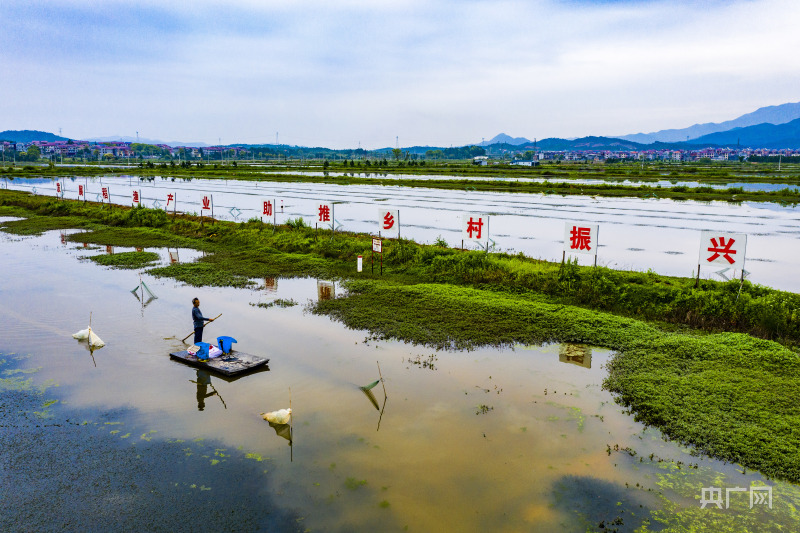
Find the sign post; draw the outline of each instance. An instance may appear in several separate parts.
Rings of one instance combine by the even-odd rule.
[[[745,275],[745,259],[747,240],[747,234],[703,230],[701,234],[701,238],[698,263],[698,269],[695,288],[699,286],[699,282],[701,265],[718,264],[725,266],[723,271],[740,268],[742,283]]]
[[[378,216],[379,236],[393,236],[394,233],[399,240],[400,234],[400,225],[399,210],[385,209],[379,209]]]
[[[463,241],[472,241],[478,243],[488,254],[489,217],[488,215],[472,213],[464,213],[462,216],[462,249],[463,247]]]
[[[562,255],[562,266],[567,252],[574,253],[589,254],[594,256],[594,266],[597,267],[597,250],[598,244],[599,228],[597,224],[589,224],[578,222],[565,222],[564,251]]]
[[[380,257],[380,270],[381,276],[383,271],[382,252],[382,240],[379,238],[372,238],[372,257],[371,255],[372,262],[372,273],[374,273],[374,254],[378,253]]]

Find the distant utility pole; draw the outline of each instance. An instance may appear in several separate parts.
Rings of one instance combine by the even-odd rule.
[[[139,133],[140,132],[136,131],[136,135],[137,143],[139,143]]]
[[[400,149],[399,148],[399,136],[396,136],[396,148]]]
[[[279,144],[279,132],[276,132],[276,146],[280,145]]]

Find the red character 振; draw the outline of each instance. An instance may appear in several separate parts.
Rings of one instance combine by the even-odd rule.
[[[580,227],[574,226],[570,232],[571,249],[587,250],[591,250],[591,229],[587,227]]]

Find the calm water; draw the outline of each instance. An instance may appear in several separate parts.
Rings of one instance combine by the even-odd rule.
[[[109,187],[113,202],[130,205],[133,190],[141,191],[144,206],[165,208],[168,193],[176,197],[178,211],[201,213],[203,196],[213,200],[215,218],[241,221],[263,215],[263,201],[274,201],[278,207],[274,219],[279,223],[299,217],[314,225],[318,202],[336,202],[334,213],[337,229],[378,234],[378,209],[399,209],[401,236],[430,244],[440,237],[453,247],[462,246],[461,219],[464,212],[489,214],[489,236],[492,249],[556,261],[562,257],[565,222],[586,222],[599,224],[598,264],[614,268],[644,271],[650,269],[661,274],[691,277],[697,272],[701,230],[715,230],[748,234],[745,268],[753,282],[789,291],[800,292],[800,278],[794,275],[795,266],[800,257],[800,212],[796,207],[765,203],[683,202],[662,199],[614,198],[452,191],[386,186],[350,186],[298,183],[264,183],[229,180],[188,180],[156,178],[152,181],[137,181],[136,177],[105,177],[68,179],[63,181],[66,198],[77,198],[78,185],[86,185],[89,199],[98,199],[102,187]],[[34,190],[39,194],[55,195],[55,181],[48,179],[16,180],[3,182],[11,189]],[[719,279],[713,267],[703,267],[701,277]],[[592,256],[585,255],[578,258],[581,264],[592,264]]]
[[[609,184],[632,186],[642,186],[669,188],[681,186],[686,187],[699,187],[704,186],[716,189],[725,189],[733,187],[741,187],[746,191],[777,191],[787,188],[796,191],[800,186],[795,184],[779,183],[760,183],[756,181],[715,183],[711,181],[672,180],[668,179],[650,180],[630,179],[619,177],[577,178],[560,175],[555,175],[539,178],[533,177],[501,176],[466,176],[399,174],[376,172],[348,172],[314,171],[298,171],[286,170],[285,174],[312,176],[383,178],[390,180],[415,179],[424,180],[468,180],[491,181],[514,181],[536,183],[548,182],[553,183],[566,182],[578,184],[590,184],[594,185]],[[285,172],[270,171],[266,173],[279,175]]]
[[[318,298],[320,279],[261,279],[259,289],[194,288],[144,275],[144,281],[158,297],[145,306],[129,291],[139,283],[139,272],[103,268],[81,257],[106,251],[63,241],[60,231],[41,236],[21,238],[0,233],[4,275],[0,280],[3,353],[24,353],[37,383],[52,380],[60,386],[48,389],[46,398],[60,400],[62,408],[110,410],[125,408],[129,414],[116,425],[98,429],[122,438],[184,441],[188,451],[201,438],[227,451],[229,461],[263,461],[263,488],[277,505],[294,511],[311,531],[577,531],[618,516],[625,519],[620,531],[631,531],[648,519],[656,530],[683,522],[717,524],[742,517],[772,528],[778,523],[794,531],[800,526],[793,508],[798,502],[798,487],[772,482],[733,465],[689,455],[689,451],[642,427],[613,403],[612,396],[600,388],[610,351],[577,345],[521,346],[460,352],[437,351],[396,342],[375,342],[328,319],[308,313],[304,307]],[[207,328],[206,339],[225,334],[238,339],[237,349],[271,358],[268,370],[230,382],[170,360],[167,354],[185,346],[178,340],[191,331],[190,300],[198,295],[205,316],[223,315]],[[774,509],[749,509],[744,495],[727,510],[698,509],[702,486],[746,487],[768,483],[774,490]],[[261,419],[259,413],[290,406],[294,409],[292,445]],[[92,354],[70,335],[86,327],[91,311],[93,328],[108,345]],[[382,373],[385,382],[372,389],[379,408],[357,387],[376,381]],[[299,305],[264,309],[250,304],[270,303],[278,298],[295,300]],[[180,249],[181,261],[198,256]],[[211,469],[220,458],[212,453],[207,459]],[[158,250],[166,262],[167,250]]]

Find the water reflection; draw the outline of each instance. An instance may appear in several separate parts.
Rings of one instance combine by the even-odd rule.
[[[317,286],[318,300],[321,301],[330,300],[335,298],[335,284],[331,281],[327,281],[317,280]]]
[[[278,283],[277,278],[273,277],[266,277],[264,283],[264,288],[267,292],[272,293],[276,292],[278,289]]]
[[[220,400],[225,409],[227,409],[224,399],[221,396],[212,383],[210,373],[201,369],[196,369],[197,380],[188,380],[192,383],[195,383],[197,387],[196,391],[197,407],[198,411],[203,411],[205,408],[205,399],[216,395]],[[210,387],[211,392],[207,392]]]
[[[572,364],[586,368],[591,370],[592,353],[592,349],[588,346],[580,344],[571,344],[567,343],[561,345],[559,349],[559,362]]]
[[[276,424],[268,421],[269,426],[275,430],[276,435],[280,436],[288,441],[290,446],[292,445],[292,433],[291,424]]]

